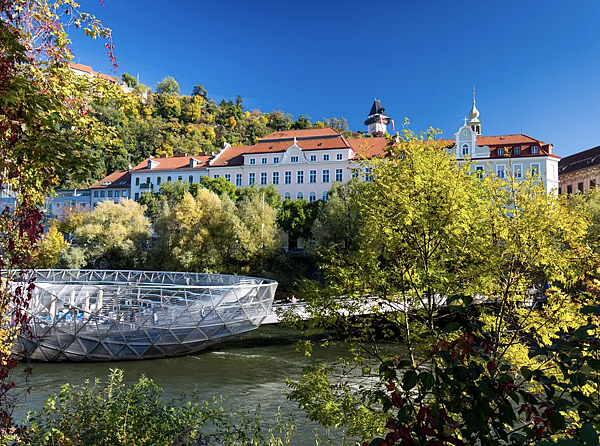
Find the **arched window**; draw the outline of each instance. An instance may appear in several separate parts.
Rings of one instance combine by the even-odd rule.
[[[160,185],[161,183],[161,177],[157,177],[157,185]]]
[[[189,178],[189,183],[193,183],[193,175],[190,175]]]
[[[146,182],[146,184],[150,184],[151,182],[151,181],[150,177],[147,177]]]
[[[328,191],[323,191],[322,194],[322,199],[323,201],[327,201],[328,195]]]
[[[299,191],[296,196],[296,199],[304,199],[303,193],[300,191]]]
[[[168,182],[171,182],[172,181],[171,176],[168,176],[167,179]]]
[[[182,176],[178,176],[178,181],[181,182],[182,180]]]
[[[311,202],[311,203],[317,200],[316,192],[312,191],[311,191],[309,195],[309,202]]]
[[[469,145],[467,144],[463,144],[462,147],[462,155],[468,155],[469,153]]]
[[[289,192],[285,192],[284,197],[285,200],[291,200],[291,193]]]

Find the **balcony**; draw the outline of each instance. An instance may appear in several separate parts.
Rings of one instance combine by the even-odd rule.
[[[139,187],[142,189],[153,190],[153,183],[141,183]]]

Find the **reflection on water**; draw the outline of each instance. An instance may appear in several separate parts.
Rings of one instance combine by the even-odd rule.
[[[293,342],[298,339],[298,332],[275,326],[263,326],[242,338],[225,342],[194,356],[167,359],[100,363],[38,363],[33,365],[34,371],[30,380],[31,392],[17,409],[17,418],[23,418],[28,410],[39,410],[50,393],[57,392],[65,382],[78,386],[88,379],[92,380],[97,377],[104,381],[112,368],[124,369],[126,383],[136,382],[140,374],[145,374],[163,388],[167,398],[191,394],[196,386],[201,397],[210,401],[214,396],[227,396],[227,405],[241,407],[251,411],[260,405],[261,412],[267,415],[274,414],[279,407],[284,414],[293,413],[296,418],[297,434],[294,444],[300,446],[314,445],[314,430],[317,426],[305,418],[294,402],[286,399],[285,394],[288,390],[285,384],[285,378],[296,378],[304,366],[311,364],[309,359],[294,351]],[[316,348],[312,357],[332,364],[346,351],[338,347],[331,347],[326,349]]]

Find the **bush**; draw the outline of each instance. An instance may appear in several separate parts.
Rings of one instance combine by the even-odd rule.
[[[106,386],[101,385],[100,381],[88,382],[80,388],[65,384],[59,394],[50,395],[40,413],[29,413],[27,422],[31,444],[61,446],[151,446],[174,446],[243,445],[262,446],[289,445],[294,426],[292,418],[283,420],[279,412],[276,417],[274,425],[266,425],[258,414],[251,414],[238,409],[234,410],[221,407],[217,402],[209,403],[194,396],[190,401],[183,397],[166,402],[162,400],[163,390],[151,380],[143,376],[134,385],[126,386],[123,381],[123,371],[114,368],[111,372]]]

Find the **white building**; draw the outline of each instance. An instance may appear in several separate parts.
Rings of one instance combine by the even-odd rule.
[[[90,202],[92,209],[100,202],[108,200],[118,203],[121,198],[130,198],[131,180],[131,174],[127,171],[116,171],[101,180],[90,187]]]
[[[302,199],[313,201],[325,198],[333,182],[345,182],[349,180],[358,158],[370,158],[374,156],[386,156],[392,142],[383,137],[390,121],[376,99],[367,120],[368,134],[376,137],[348,139],[332,128],[275,132],[261,139],[255,145],[234,147],[227,144],[217,155],[188,156],[180,153],[174,157],[149,158],[131,170],[131,197],[137,200],[145,190],[158,190],[162,182],[169,181],[199,182],[202,175],[217,178],[221,177],[238,187],[275,185],[284,199]],[[558,156],[554,155],[552,145],[523,134],[514,135],[482,136],[478,111],[473,100],[473,106],[469,114],[470,120],[460,127],[453,140],[447,140],[450,153],[455,153],[457,160],[471,159],[476,170],[491,170],[503,179],[512,170],[519,179],[528,169],[538,172],[548,191],[558,188]],[[110,175],[99,183],[111,182]]]

